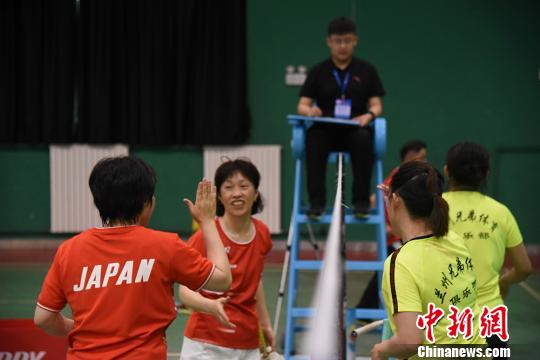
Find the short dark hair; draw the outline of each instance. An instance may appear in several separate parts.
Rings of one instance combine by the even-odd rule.
[[[93,196],[94,203],[98,210],[103,224],[108,224],[114,221],[120,221],[128,223],[135,223],[143,211],[145,204],[151,203],[155,192],[156,178],[155,173],[152,167],[141,159],[130,156],[121,156],[104,158],[95,165],[89,177],[89,186]]]
[[[470,142],[461,142],[452,146],[447,152],[446,163],[449,175],[452,181],[459,187],[466,187],[477,190],[485,185],[487,176],[490,166],[490,155],[486,148],[478,144]]]
[[[329,23],[328,30],[328,36],[333,35],[342,35],[351,33],[356,34],[356,26],[354,21],[349,18],[342,16],[335,18]]]
[[[426,143],[420,140],[411,140],[406,143],[401,147],[400,152],[400,157],[401,161],[403,161],[408,153],[411,151],[417,152],[423,149],[427,149],[427,147]]]
[[[444,179],[440,172],[427,162],[421,161],[410,161],[400,166],[397,172],[393,175],[390,186],[391,193],[396,193],[402,198],[410,215],[416,218],[425,218],[428,222],[435,237],[439,237],[445,235],[448,231],[449,222],[448,205],[446,201],[442,198]]]
[[[261,176],[256,166],[247,158],[239,158],[234,160],[228,160],[222,163],[215,172],[214,181],[218,193],[219,195],[222,184],[237,173],[239,173],[250,181],[253,185],[256,191],[258,191]],[[255,214],[261,212],[264,207],[261,194],[259,193],[251,209],[251,214]],[[218,196],[216,199],[216,214],[221,217],[224,213],[225,209]]]

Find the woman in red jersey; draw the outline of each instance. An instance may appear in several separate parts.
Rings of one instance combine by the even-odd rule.
[[[180,286],[180,298],[182,303],[194,310],[186,326],[181,358],[185,360],[198,359],[260,359],[259,346],[259,328],[262,329],[266,342],[274,348],[275,340],[265,301],[262,277],[265,256],[270,250],[272,245],[268,226],[251,216],[262,210],[263,205],[258,189],[260,181],[260,175],[256,167],[249,161],[238,159],[224,163],[216,170],[215,181],[217,192],[217,214],[216,225],[229,259],[233,281],[229,290],[225,292],[218,292],[203,290],[197,293],[184,286]],[[207,254],[203,240],[204,234],[199,230],[189,241],[190,245],[199,250],[203,254]]]

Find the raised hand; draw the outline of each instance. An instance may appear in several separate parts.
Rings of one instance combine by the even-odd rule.
[[[213,221],[215,217],[216,205],[216,189],[209,180],[203,178],[198,184],[195,203],[188,199],[183,199],[190,212],[192,217],[200,224],[207,221]]]

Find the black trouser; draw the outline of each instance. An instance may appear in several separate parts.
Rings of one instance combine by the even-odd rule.
[[[306,144],[307,186],[310,204],[313,208],[324,207],[326,203],[326,169],[329,152],[340,151],[349,153],[353,172],[352,193],[352,205],[363,204],[369,204],[370,183],[374,157],[372,140],[373,136],[371,127],[358,127],[328,124],[315,124],[307,131]]]
[[[487,343],[489,348],[508,348],[508,342],[502,341],[497,335],[493,335],[491,336],[486,338]],[[504,360],[509,359],[506,357],[493,357],[493,360],[497,359],[500,360]]]
[[[360,308],[375,309],[380,307],[379,288],[377,271],[372,276],[359,301],[356,306],[356,308]],[[388,256],[396,250],[393,245],[387,246],[387,254]]]
[[[379,291],[377,271],[372,276],[359,301],[355,308],[375,309],[379,308],[380,301],[379,300]]]

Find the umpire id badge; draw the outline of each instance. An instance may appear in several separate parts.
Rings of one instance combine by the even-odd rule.
[[[335,104],[334,115],[336,118],[349,119],[350,119],[351,113],[352,102],[351,99],[336,99]]]

